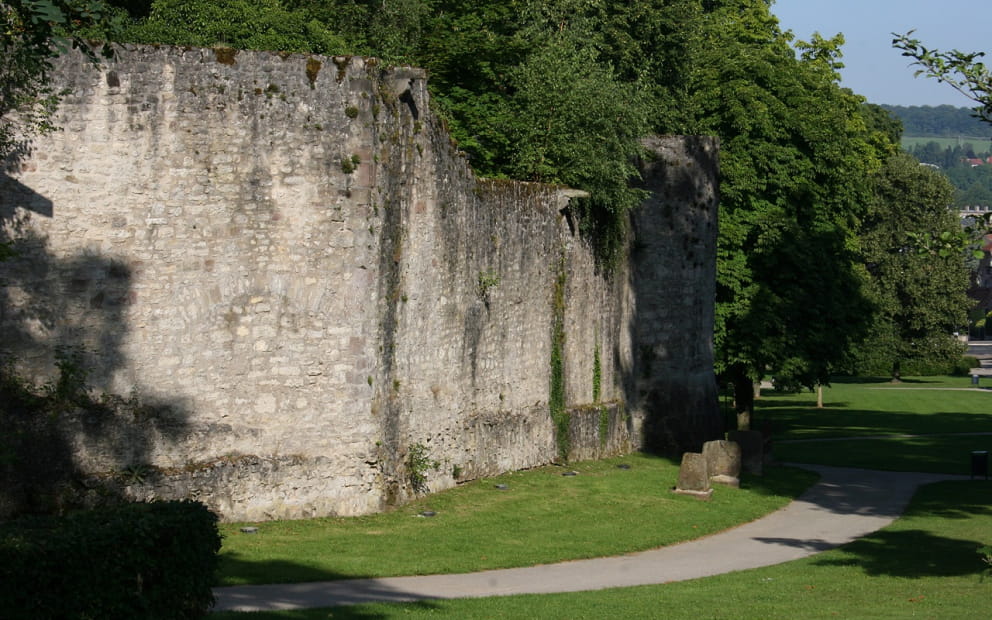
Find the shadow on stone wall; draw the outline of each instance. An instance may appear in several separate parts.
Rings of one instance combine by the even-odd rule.
[[[125,487],[155,473],[148,465],[154,445],[184,436],[187,425],[187,407],[181,401],[151,397],[135,385],[126,396],[111,393],[116,374],[124,368],[123,340],[128,328],[126,310],[133,299],[131,268],[124,262],[91,251],[63,257],[52,254],[46,240],[31,224],[32,219],[55,217],[53,202],[0,171],[0,244],[8,250],[0,264],[0,429],[0,518],[23,513],[48,513],[121,500]],[[100,471],[80,469],[79,462],[83,453]]]
[[[717,142],[709,137],[657,137],[644,141],[649,155],[641,165],[644,186],[650,197],[632,216],[633,240],[630,264],[635,313],[630,325],[634,365],[625,371],[623,381],[628,408],[643,415],[642,447],[651,452],[676,456],[687,451],[700,451],[704,442],[722,437],[724,431],[713,368],[713,332],[718,193]]]

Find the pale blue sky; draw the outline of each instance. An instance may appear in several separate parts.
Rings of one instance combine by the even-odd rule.
[[[966,52],[983,51],[987,53],[986,64],[992,64],[992,0],[775,0],[771,10],[778,17],[783,30],[792,30],[798,39],[808,39],[815,31],[828,38],[839,32],[844,34],[847,43],[843,46],[845,68],[842,72],[842,85],[864,96],[872,103],[900,105],[935,105],[948,104],[964,107],[975,107],[973,103],[947,85],[923,77],[913,78],[914,68],[909,66],[910,60],[901,56],[901,52],[891,47],[892,32],[904,33],[915,28],[915,37],[928,47],[944,50],[955,48]]]

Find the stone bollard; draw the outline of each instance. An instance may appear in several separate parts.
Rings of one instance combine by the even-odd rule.
[[[738,443],[724,440],[708,441],[703,446],[702,454],[706,463],[710,482],[717,484],[738,488],[740,484],[739,477],[741,469],[741,449]]]
[[[703,499],[708,499],[712,494],[706,460],[701,453],[687,453],[683,454],[680,468],[678,482],[673,492],[694,496]]]

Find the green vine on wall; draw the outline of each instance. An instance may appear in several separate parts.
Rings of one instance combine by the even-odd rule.
[[[602,373],[601,354],[597,333],[594,352],[593,367],[593,383],[592,387],[593,395],[593,403],[599,403],[601,395]]]
[[[569,425],[569,418],[565,403],[564,366],[564,356],[563,352],[565,339],[564,324],[565,316],[565,292],[566,276],[564,266],[564,257],[562,257],[555,282],[553,301],[553,313],[551,340],[550,379],[549,410],[555,429],[556,442],[559,456],[562,461],[567,460],[570,448]]]
[[[598,435],[601,448],[605,448],[607,443],[609,432],[609,420],[610,422],[609,410],[607,406],[600,406],[599,411],[599,416]]]

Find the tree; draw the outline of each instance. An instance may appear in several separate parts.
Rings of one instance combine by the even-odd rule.
[[[903,51],[902,55],[913,59],[912,65],[921,67],[915,72],[916,77],[922,75],[946,83],[962,94],[978,104],[974,114],[986,122],[992,123],[992,72],[979,60],[985,56],[985,52],[973,52],[969,53],[953,50],[947,52],[925,47],[918,39],[912,38],[913,30],[901,35],[893,34],[892,46]]]
[[[870,292],[879,309],[869,337],[859,349],[858,356],[863,371],[876,371],[882,365],[888,368],[893,379],[899,380],[902,368],[908,362],[949,363],[960,357],[963,348],[952,333],[967,324],[967,313],[971,303],[967,297],[968,271],[951,231],[962,230],[957,215],[948,208],[953,198],[953,187],[942,174],[920,163],[906,152],[890,156],[875,179],[871,207],[862,227],[862,244],[865,263],[870,276]]]
[[[145,19],[133,23],[120,35],[123,40],[136,43],[164,43],[176,45],[208,47],[221,46],[239,49],[260,49],[277,51],[331,54],[343,54],[352,52],[348,42],[306,11],[289,9],[279,0],[154,0]]]
[[[782,33],[765,0],[725,1],[708,19],[701,61],[693,85],[700,114],[700,128],[721,137],[721,206],[718,248],[715,342],[718,373],[733,386],[739,427],[748,428],[753,404],[752,384],[770,372],[783,384],[811,387],[827,382],[831,371],[866,328],[870,310],[863,289],[864,275],[856,263],[856,227],[869,197],[868,174],[879,165],[874,136],[867,130],[861,111],[862,99],[837,85],[841,37],[797,43],[798,56],[790,33]]]

